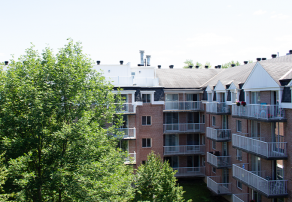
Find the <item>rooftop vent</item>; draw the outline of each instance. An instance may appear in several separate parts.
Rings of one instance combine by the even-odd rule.
[[[137,66],[144,66],[144,61],[143,60],[144,54],[144,50],[140,50],[139,53],[140,51],[140,61],[141,61],[140,65]]]
[[[9,64],[9,61],[6,61],[4,62],[6,66],[7,65]]]
[[[100,61],[96,61],[97,65],[100,65]]]
[[[158,65],[158,69],[161,69],[161,65]]]
[[[221,65],[216,66],[218,67],[219,70],[221,67]]]
[[[219,68],[217,67],[219,66],[215,66],[215,69]]]
[[[244,61],[244,64],[248,64],[248,61]]]
[[[292,50],[289,50],[289,54],[292,54]]]
[[[256,58],[257,61],[261,61],[261,58]]]
[[[196,66],[197,70],[199,67],[197,64]]]
[[[276,58],[277,56],[277,54],[272,54],[271,56],[272,58]]]
[[[231,64],[231,67],[235,67],[235,64]]]
[[[262,58],[262,60],[266,60],[266,58]]]
[[[188,67],[191,69],[194,67],[191,65]]]
[[[151,55],[146,55],[147,61],[147,66],[150,66],[150,61]]]
[[[123,61],[121,59],[120,64],[121,65],[123,65]]]
[[[208,69],[208,65],[206,65],[205,68]]]
[[[173,69],[174,65],[169,65],[169,68],[172,69]]]

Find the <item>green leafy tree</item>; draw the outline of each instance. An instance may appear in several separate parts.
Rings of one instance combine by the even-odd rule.
[[[155,155],[153,151],[147,156],[147,161],[143,166],[143,164],[138,167],[136,174],[136,195],[135,200],[138,201],[184,201],[183,196],[184,191],[182,187],[176,184],[177,179],[174,176],[176,172],[170,166],[168,162],[163,162],[159,155]]]
[[[6,71],[1,71],[0,104],[0,146],[6,150],[5,158],[8,171],[8,178],[5,183],[4,188],[5,192],[14,194],[11,200],[20,201],[127,201],[133,198],[133,189],[131,185],[133,176],[131,167],[124,165],[123,158],[125,154],[116,148],[117,139],[106,135],[114,132],[116,128],[120,126],[122,122],[121,115],[114,116],[116,107],[114,94],[112,93],[113,87],[110,83],[106,82],[104,77],[92,69],[92,61],[84,54],[80,43],[74,43],[71,39],[55,56],[50,48],[46,48],[41,55],[32,47],[26,50],[26,54],[22,56],[17,60],[12,60],[10,65]],[[116,125],[108,127],[113,121]]]
[[[211,63],[207,61],[204,66],[204,67],[207,66],[209,67],[207,68],[212,68],[212,67]]]
[[[193,60],[187,60],[183,63],[186,65],[182,68],[188,69],[190,65],[191,66],[194,66],[192,67],[199,66],[200,69],[202,66],[202,64],[198,62],[194,63]]]
[[[232,64],[235,64],[235,66],[239,66],[242,64],[238,61],[233,61],[233,60],[229,62],[221,65],[221,68],[230,68]]]

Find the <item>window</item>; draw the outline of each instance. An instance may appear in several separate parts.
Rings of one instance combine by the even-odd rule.
[[[212,167],[212,172],[215,173],[216,173],[216,167]]]
[[[237,188],[238,188],[242,190],[242,182],[238,181],[237,182]]]
[[[202,161],[202,166],[205,166],[205,157],[201,157]]]
[[[205,136],[203,134],[201,137],[202,141],[202,145],[205,145]]]
[[[151,125],[151,116],[142,116],[142,125]]]
[[[147,147],[151,147],[151,138],[142,138],[142,147],[147,148]]]
[[[242,132],[242,122],[239,120],[235,121],[237,122],[237,132]]]
[[[216,121],[215,116],[212,116],[212,126],[215,126],[216,125]]]
[[[142,161],[143,166],[146,162],[145,159],[144,161]]]
[[[150,103],[151,101],[150,96],[152,95],[148,94],[142,94],[142,99],[143,103]]]
[[[212,147],[215,151],[216,149],[216,141],[212,140]]]
[[[236,158],[237,160],[242,161],[242,151],[237,149],[236,152]]]
[[[202,115],[202,122],[200,123],[205,123],[205,115]]]

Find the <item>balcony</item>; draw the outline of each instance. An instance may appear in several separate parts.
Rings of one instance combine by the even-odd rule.
[[[174,168],[174,170],[177,170],[177,174],[176,172],[175,177],[204,177],[205,175],[205,167],[177,167],[179,168]]]
[[[136,139],[136,128],[118,128],[117,130],[123,133],[124,135],[123,134],[123,139]]]
[[[232,197],[232,202],[247,202],[249,198],[249,194],[247,193],[243,193],[245,194],[233,194]]]
[[[170,134],[187,133],[204,133],[205,131],[205,124],[203,123],[177,123],[175,124],[164,124],[164,134]]]
[[[209,127],[207,127],[206,130],[206,134],[207,138],[214,140],[218,142],[223,142],[230,141],[231,139],[231,130],[229,129],[216,129]]]
[[[251,188],[259,192],[269,198],[284,197],[288,195],[287,188],[287,180],[269,180],[262,177],[257,174],[261,174],[263,176],[260,172],[250,171],[246,170],[246,167],[248,167],[248,164],[244,164],[236,165],[234,163],[232,169],[233,173],[233,177],[238,180],[245,184]]]
[[[231,193],[231,183],[222,183],[221,181],[221,177],[217,176],[211,176],[207,177],[207,187],[213,192],[217,195],[230,195]]]
[[[165,156],[170,155],[182,155],[199,154],[204,154],[205,150],[205,145],[180,145],[176,146],[164,146],[164,154]]]
[[[257,138],[247,137],[243,135],[236,134],[232,134],[232,146],[238,149],[240,149],[244,151],[258,156],[265,159],[284,159],[288,158],[287,153],[287,142],[266,142]]]
[[[131,114],[135,114],[136,112],[136,104],[130,103],[123,103],[122,105],[116,104],[116,113]]]
[[[171,112],[188,111],[202,111],[204,110],[203,105],[201,101],[165,101],[164,111],[167,112]]]
[[[285,110],[278,105],[273,105],[253,104],[249,104],[245,106],[239,105],[241,106],[237,106],[236,104],[232,104],[232,116],[235,117],[247,119],[265,121],[270,122],[274,122],[287,121],[285,118]]]
[[[158,78],[148,77],[127,76],[112,76],[110,77],[106,77],[105,76],[106,80],[111,81],[114,86],[139,86],[148,87],[157,86],[159,85]]]
[[[128,164],[136,164],[136,153],[135,152],[133,153],[128,153],[128,155],[125,159],[125,162],[123,163]]]
[[[207,152],[207,162],[213,166],[219,169],[222,168],[226,168],[231,167],[231,157],[229,156],[218,156],[213,154],[209,152]],[[218,153],[219,155],[219,152]]]
[[[229,106],[224,102],[207,102],[206,105],[206,112],[208,113],[222,115],[229,115],[231,113],[230,110],[230,106]]]

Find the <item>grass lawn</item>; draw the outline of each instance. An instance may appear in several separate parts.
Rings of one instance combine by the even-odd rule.
[[[221,200],[222,198],[217,196],[213,196],[211,192],[207,187],[203,180],[198,180],[194,179],[194,180],[187,179],[185,180],[179,180],[178,182],[180,186],[183,186],[183,190],[187,192],[184,193],[184,197],[186,201],[190,199],[192,199],[193,202],[221,202]]]

